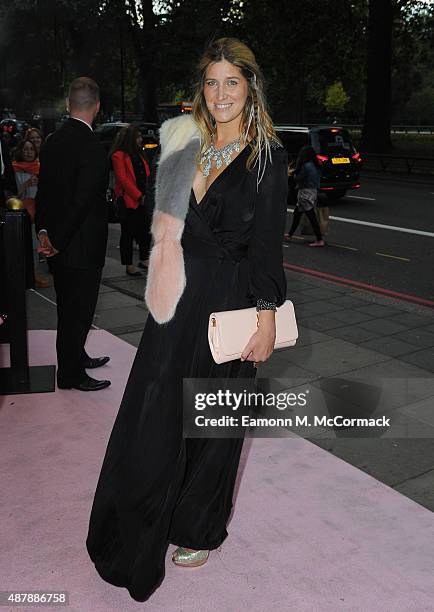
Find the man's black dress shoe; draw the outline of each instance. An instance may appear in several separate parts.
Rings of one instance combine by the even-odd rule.
[[[106,356],[102,357],[92,358],[86,358],[83,364],[85,369],[92,369],[100,367],[106,364],[110,359],[110,357]]]
[[[111,385],[111,381],[107,380],[97,380],[90,377],[86,375],[79,383],[73,384],[66,384],[60,381],[56,382],[59,389],[75,389],[83,391],[95,391],[103,389]]]

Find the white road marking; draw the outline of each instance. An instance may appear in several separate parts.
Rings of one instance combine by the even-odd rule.
[[[359,249],[352,247],[335,243],[329,243],[331,247],[332,246],[333,246],[341,248],[348,249],[346,250],[358,251]]]
[[[361,225],[383,229],[386,229],[403,233],[407,233],[430,237],[434,238],[434,232],[429,232],[396,226],[382,224],[352,219],[330,216],[330,220],[331,219],[339,221],[346,223],[353,223],[351,224]]]
[[[403,233],[415,234],[434,238],[434,232],[429,232],[396,226],[382,224],[364,221],[333,216],[330,215],[330,219],[346,223],[379,228],[382,229],[386,229]],[[293,212],[294,209],[290,208],[286,208],[288,212]]]
[[[36,294],[51,304],[57,307],[57,303],[40,293],[34,289],[30,289],[30,291]],[[93,324],[90,326],[97,330],[101,329]]]
[[[36,294],[51,304],[55,306],[57,306],[56,302],[55,302],[37,291],[34,289],[30,289],[30,291]]]
[[[396,259],[401,261],[410,262],[410,259],[402,257],[396,256],[390,254],[378,252],[376,252],[376,256],[377,255],[389,258]]]
[[[350,196],[346,196],[346,198],[360,199],[363,200],[376,201],[376,198],[368,197],[358,196],[352,195],[348,195]]]

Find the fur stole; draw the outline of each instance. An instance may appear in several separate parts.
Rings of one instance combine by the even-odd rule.
[[[196,124],[190,115],[183,115],[166,121],[160,127],[160,142],[161,150],[157,168],[155,192],[155,207],[152,220],[151,230],[153,245],[150,253],[145,298],[146,305],[156,322],[160,324],[170,321],[173,317],[186,284],[183,253],[180,243],[184,227],[200,145],[200,134]]]

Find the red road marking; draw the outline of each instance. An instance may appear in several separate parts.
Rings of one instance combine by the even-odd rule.
[[[284,262],[283,266],[288,269],[308,275],[318,277],[339,284],[352,286],[404,301],[418,304],[432,308],[434,308],[434,301],[429,300],[408,294],[406,294],[390,290],[370,284],[329,274],[308,268]]]

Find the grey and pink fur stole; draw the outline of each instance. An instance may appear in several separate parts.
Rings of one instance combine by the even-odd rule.
[[[190,115],[183,115],[166,121],[160,127],[160,142],[161,150],[158,162],[155,187],[155,206],[151,227],[153,245],[150,253],[145,298],[146,305],[156,322],[160,324],[170,321],[173,317],[186,284],[183,253],[181,242],[185,219],[188,209],[193,180],[197,164],[197,158],[200,148],[200,134],[196,124]]]

